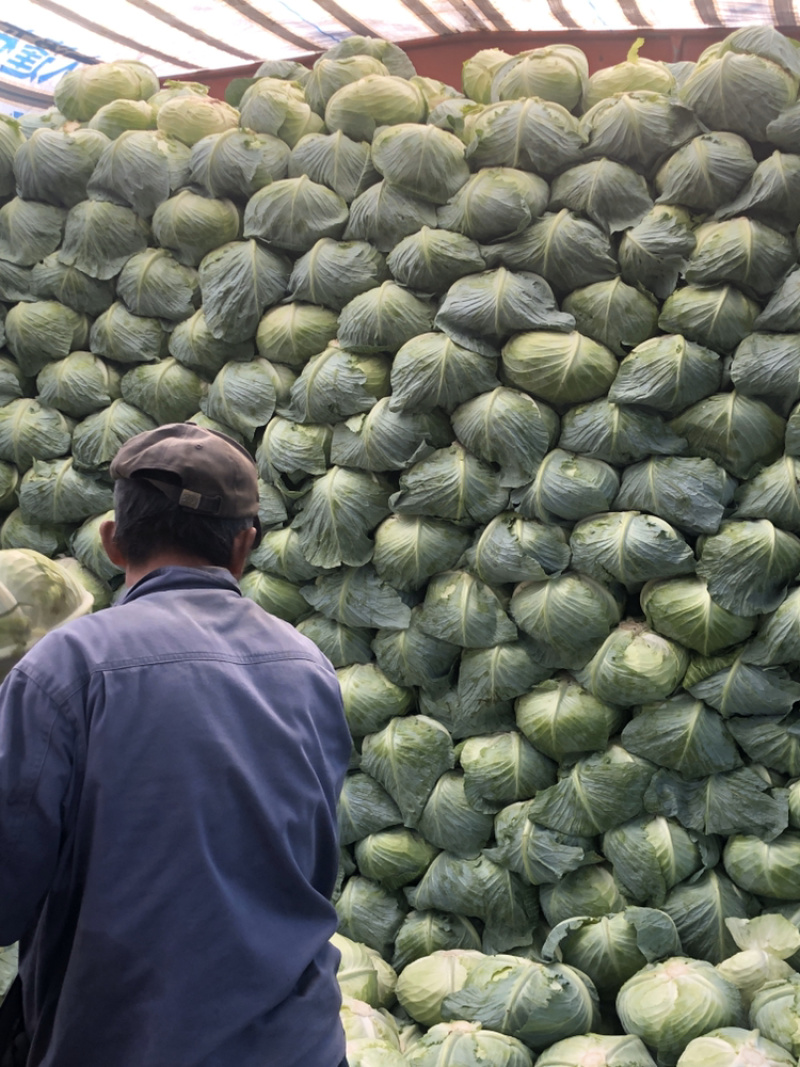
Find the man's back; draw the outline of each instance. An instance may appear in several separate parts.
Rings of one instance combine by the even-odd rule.
[[[222,570],[175,567],[153,572],[138,583],[124,604],[48,636],[20,666],[8,690],[16,702],[22,687],[38,722],[2,729],[0,748],[39,750],[44,771],[36,780],[0,782],[12,794],[18,822],[0,826],[0,853],[12,855],[9,885],[20,886],[20,868],[30,867],[28,908],[52,885],[34,931],[23,945],[26,1017],[33,1032],[32,1065],[48,1067],[170,1067],[333,1067],[343,1056],[333,953],[326,942],[337,921],[328,900],[336,875],[335,804],[351,748],[334,673],[312,645],[241,597],[232,578]],[[23,903],[10,916],[0,915],[0,939],[25,917]],[[27,834],[38,835],[36,862],[28,857]],[[55,836],[62,810],[66,834]],[[41,842],[51,836],[49,855]]]

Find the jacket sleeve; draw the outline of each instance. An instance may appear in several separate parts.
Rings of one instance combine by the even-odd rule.
[[[35,918],[55,876],[62,836],[63,808],[72,778],[74,731],[68,718],[35,680],[16,667],[0,687],[0,902],[0,945],[10,945],[24,935]]]

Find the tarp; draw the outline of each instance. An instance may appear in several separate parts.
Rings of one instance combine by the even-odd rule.
[[[8,0],[0,5],[0,110],[11,114],[50,107],[54,87],[64,74],[80,65],[120,58],[136,58],[150,65],[160,76],[229,67],[269,58],[294,58],[316,53],[353,34],[385,37],[400,42],[473,31],[627,30],[650,27],[683,29],[769,23],[791,28],[800,22],[800,0],[340,0],[133,0]]]

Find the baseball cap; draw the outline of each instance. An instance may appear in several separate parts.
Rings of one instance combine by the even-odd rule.
[[[199,515],[222,518],[253,517],[260,540],[259,495],[256,464],[246,449],[225,434],[189,423],[174,423],[163,425],[135,436],[122,445],[110,465],[111,478],[140,479],[148,481],[182,508]]]

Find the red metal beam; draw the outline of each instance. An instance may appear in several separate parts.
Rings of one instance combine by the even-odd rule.
[[[609,31],[561,30],[552,32],[526,32],[480,31],[425,38],[401,44],[420,75],[439,79],[457,88],[461,87],[462,63],[483,48],[500,48],[512,54],[554,43],[568,43],[580,46],[588,57],[590,72],[622,62],[639,31],[631,30]],[[672,62],[696,59],[705,48],[727,36],[732,27],[710,27],[687,30],[646,29],[640,32],[646,39],[641,55],[647,58]],[[177,79],[199,81],[209,85],[212,96],[223,98],[226,86],[233,78],[254,76],[259,64],[255,63],[214,70],[184,72],[171,76]],[[788,36],[800,39],[800,30],[797,26],[777,27]],[[320,53],[295,57],[310,67]]]

